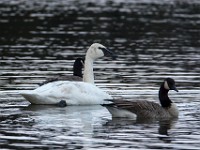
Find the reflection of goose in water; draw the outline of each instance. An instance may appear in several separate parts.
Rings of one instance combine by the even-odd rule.
[[[134,134],[136,137],[138,133],[140,136],[141,141],[144,133],[144,138],[146,138],[146,134],[152,135],[153,134],[159,134],[158,139],[161,140],[166,143],[171,143],[173,140],[171,136],[172,133],[174,132],[169,130],[175,128],[175,124],[176,124],[178,119],[176,118],[163,119],[159,120],[151,119],[146,120],[145,118],[141,119],[137,120],[139,119],[134,120],[129,118],[113,118],[110,120],[109,118],[107,121],[103,126],[106,133],[109,134],[115,133],[117,136],[117,133],[122,133],[120,132],[124,131],[123,134],[126,134],[127,137],[131,137],[132,136],[128,134]],[[128,131],[127,133],[125,132]]]
[[[0,78],[0,86],[3,86],[10,83],[10,80],[6,78]]]
[[[24,98],[33,104],[56,104],[60,102],[61,100],[65,101],[68,105],[87,105],[102,104],[107,103],[103,100],[106,99],[112,98],[112,97],[94,85],[93,63],[96,59],[107,55],[113,54],[102,45],[97,43],[93,43],[89,48],[86,54],[85,61],[85,65],[83,79],[84,82],[80,82],[72,81],[74,82],[66,81],[58,81],[49,83],[42,86],[34,90],[24,91],[20,93]]]
[[[118,99],[110,100],[113,103],[109,104],[104,104],[103,106],[107,108],[110,113],[111,113],[113,117],[117,117],[140,118],[152,118],[156,119],[167,118],[177,118],[179,113],[178,110],[177,106],[169,99],[168,94],[169,90],[174,90],[178,92],[177,88],[176,90],[175,82],[174,80],[170,78],[166,78],[162,84],[161,84],[159,92],[159,98],[161,105],[161,106],[158,104],[153,102],[145,101],[130,101]]]
[[[176,118],[172,118],[174,119],[167,119],[159,120],[159,124],[158,133],[161,135],[167,135],[168,136],[169,135],[168,132],[169,129],[173,129],[178,119]]]
[[[77,58],[74,63],[73,66],[73,75],[66,75],[53,78],[51,78],[43,82],[44,83],[38,84],[41,86],[50,82],[57,81],[81,81],[83,80],[82,76],[83,77],[82,73],[82,69],[84,66],[84,59],[80,58]]]

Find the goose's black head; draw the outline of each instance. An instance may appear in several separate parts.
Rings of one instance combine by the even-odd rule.
[[[159,92],[159,99],[162,107],[163,107],[167,108],[171,106],[172,101],[169,99],[168,94],[169,90],[174,90],[178,92],[178,91],[175,85],[175,81],[171,78],[166,78],[162,84],[161,85]]]
[[[82,73],[82,69],[84,66],[84,59],[82,58],[77,58],[74,63],[73,68],[73,75],[76,76],[82,77],[83,76]]]
[[[175,85],[175,81],[171,78],[166,78],[164,81],[164,88],[167,90],[173,90],[177,92],[178,92],[178,90]]]
[[[82,58],[77,58],[74,63],[74,65],[78,67],[82,67],[83,69],[84,65],[84,59]]]

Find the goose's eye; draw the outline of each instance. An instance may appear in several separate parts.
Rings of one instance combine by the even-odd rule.
[[[169,83],[169,87],[172,87],[176,84],[173,82],[169,82],[168,85]]]

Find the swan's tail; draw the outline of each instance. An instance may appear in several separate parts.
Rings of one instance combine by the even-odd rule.
[[[21,91],[20,94],[28,101],[32,104],[46,105],[50,105],[54,104],[53,105],[58,103],[60,101],[58,101],[54,98],[49,98],[46,96],[39,93],[37,93],[34,91]]]
[[[104,99],[104,103],[102,104],[100,105],[104,107],[111,105],[112,103],[113,105],[113,99]]]
[[[32,104],[38,104],[37,97],[38,97],[37,94],[36,94],[31,91],[22,91],[18,93],[20,94],[28,101]]]

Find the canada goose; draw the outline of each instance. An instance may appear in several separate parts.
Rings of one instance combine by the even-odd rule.
[[[176,104],[171,101],[168,96],[168,91],[170,90],[174,90],[178,92],[178,91],[175,85],[175,81],[174,80],[170,78],[166,78],[160,87],[159,94],[160,105],[156,103],[148,101],[130,101],[118,99],[108,100],[112,102],[113,103],[108,104],[103,104],[102,106],[106,107],[113,117],[117,117],[140,118],[153,118],[157,119],[162,118],[177,118],[179,113],[177,108]]]
[[[45,81],[44,82],[39,84],[41,86],[50,82],[57,81],[81,81],[83,80],[82,76],[83,77],[82,73],[82,69],[84,66],[84,59],[82,58],[77,58],[74,63],[73,68],[73,75],[68,75],[60,76],[55,78],[51,78]]]
[[[94,61],[98,58],[109,55],[113,54],[113,53],[106,49],[103,45],[97,43],[93,43],[89,48],[86,54],[85,61],[85,65],[83,79],[84,82],[72,81],[59,81],[51,82],[39,87],[34,90],[24,91],[20,93],[23,97],[31,103],[34,104],[57,104],[62,100],[66,101],[67,105],[86,105],[99,104],[103,104],[105,103],[104,99],[109,99],[113,98],[108,94],[104,92],[99,88],[94,85],[93,64]]]

